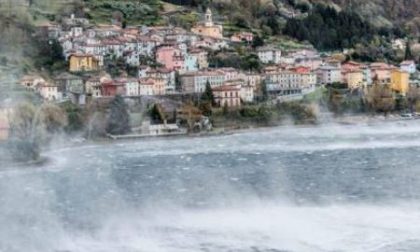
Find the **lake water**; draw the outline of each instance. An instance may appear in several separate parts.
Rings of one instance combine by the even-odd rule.
[[[420,251],[420,122],[413,121],[370,126],[326,126],[303,128],[278,128],[206,138],[141,140],[134,142],[117,142],[112,144],[92,145],[53,150],[45,154],[52,160],[49,164],[38,168],[11,170],[3,163],[4,171],[0,172],[0,252],[209,252],[360,251],[384,252],[403,251]]]

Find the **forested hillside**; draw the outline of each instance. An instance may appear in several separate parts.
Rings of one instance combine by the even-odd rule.
[[[82,2],[87,17],[98,23],[109,23],[112,19],[120,21],[120,20],[129,25],[146,24],[157,24],[161,19],[160,13],[161,7],[161,2],[158,0],[121,0],[117,1],[113,0],[86,0]]]
[[[372,23],[378,26],[387,25],[396,25],[404,27],[404,26],[412,33],[420,36],[420,1],[416,0],[368,0],[370,1],[362,0],[312,0],[312,2],[333,3],[345,9],[350,9],[358,13],[363,17],[364,17]]]
[[[369,42],[375,34],[379,33],[379,30],[375,28],[355,13],[345,11],[337,12],[334,8],[321,5],[316,5],[305,19],[289,19],[284,30],[284,34],[291,36],[300,40],[306,40],[311,42],[317,49],[339,49],[348,48],[357,43]]]
[[[273,28],[273,19],[268,23],[266,19],[273,13],[280,23],[289,17],[294,15],[297,16],[308,11],[316,5],[321,4],[332,6],[339,10],[356,13],[375,27],[385,27],[389,28],[394,27],[405,29],[410,33],[416,36],[420,35],[420,2],[417,0],[319,0],[255,0],[251,1],[245,0],[215,0],[211,1],[205,0],[163,0],[163,2],[168,2],[185,6],[196,7],[208,6],[209,4],[223,13],[228,15],[229,20],[247,25],[266,25]]]

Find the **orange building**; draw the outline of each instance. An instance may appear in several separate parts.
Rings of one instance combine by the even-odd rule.
[[[69,58],[69,68],[70,72],[75,72],[94,71],[99,70],[99,62],[93,55],[87,54],[71,54]]]
[[[408,92],[409,86],[409,73],[407,72],[396,69],[394,69],[391,73],[391,86],[393,90],[403,95],[404,95]]]

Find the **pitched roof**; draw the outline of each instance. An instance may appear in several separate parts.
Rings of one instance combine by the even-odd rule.
[[[413,65],[414,64],[415,66],[415,62],[412,60],[406,60],[400,63],[401,67],[403,65],[407,66],[408,65]]]

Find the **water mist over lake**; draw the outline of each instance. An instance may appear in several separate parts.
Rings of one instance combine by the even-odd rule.
[[[3,163],[0,175],[0,251],[73,252],[187,252],[204,251],[208,252],[255,251],[273,252],[288,251],[420,251],[420,121],[406,121],[373,126],[327,126],[296,128],[278,128],[207,138],[160,139],[87,145],[63,149],[57,148],[45,154],[52,161],[42,167],[12,169]]]

